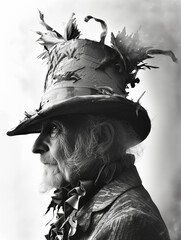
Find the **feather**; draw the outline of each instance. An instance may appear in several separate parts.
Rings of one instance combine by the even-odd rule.
[[[60,38],[62,38],[62,35],[56,31],[51,27],[44,21],[44,13],[43,15],[39,9],[38,12],[39,10],[39,14],[41,22],[41,23],[48,31],[52,31],[52,32],[56,33],[56,35]]]
[[[118,52],[121,60],[122,60],[124,67],[125,70],[127,70],[127,67],[124,57],[119,49],[117,45],[117,40],[114,35],[115,34],[111,33],[111,43],[113,44],[113,48]],[[118,65],[121,69],[121,64],[119,63],[118,64]]]
[[[114,41],[112,41],[113,39],[111,41],[113,45],[113,48],[116,48],[123,56],[125,60],[126,58],[129,62],[128,68],[133,68],[132,70],[134,69],[134,65],[135,66],[139,63],[148,58],[150,58],[147,53],[147,50],[151,48],[152,47],[143,47],[141,44],[141,42],[139,37],[138,30],[136,33],[132,34],[129,37],[126,33],[126,28],[124,28],[122,32],[118,32],[117,36],[114,39]]]
[[[147,59],[154,58],[150,55],[160,54],[170,56],[174,62],[178,61],[176,57],[172,51],[166,51],[158,49],[154,49],[149,46],[143,46],[143,43],[140,41],[139,30],[135,33],[127,35],[125,26],[122,31],[117,33],[116,37],[112,32],[111,36],[111,40],[112,48],[115,49],[115,55],[110,58],[106,56],[100,64],[97,69],[102,69],[106,68],[109,63],[115,61],[115,66],[118,67],[120,72],[124,72],[126,79],[126,84],[130,84],[133,88],[138,81],[139,83],[139,78],[136,77],[139,70],[143,69],[147,69],[158,68],[158,67],[150,65],[144,62]],[[76,20],[73,13],[66,26],[63,36],[46,23],[44,19],[44,15],[39,11],[41,23],[45,28],[47,32],[45,33],[39,31],[35,32],[41,37],[37,41],[44,46],[45,50],[39,57],[48,61],[48,73],[53,75],[58,63],[66,56],[69,59],[74,56],[75,49],[71,50],[66,50],[66,52],[62,52],[62,44],[57,43],[64,43],[72,39],[76,39],[80,37],[80,32],[77,26]],[[107,33],[107,24],[102,20],[89,15],[83,19],[87,22],[91,19],[93,19],[101,24],[102,30],[103,30],[100,37],[100,43],[104,44]],[[74,80],[77,81],[79,80],[79,76],[74,76]],[[45,80],[45,88],[47,84]]]
[[[150,55],[155,54],[160,54],[170,56],[172,58],[173,62],[176,62],[177,64],[178,60],[173,52],[170,50],[167,51],[158,49],[149,49],[147,52],[147,54],[152,54]]]
[[[44,46],[46,50],[48,50],[54,45],[59,42],[64,41],[65,41],[61,34],[56,31],[45,22],[44,17],[44,13],[43,15],[39,9],[38,12],[39,10],[40,21],[41,19],[41,24],[46,28],[47,32],[45,33],[38,31],[36,33],[41,36],[40,37],[37,41],[38,41],[38,43]]]
[[[148,68],[146,69],[158,68],[158,67],[150,65],[146,63],[144,63],[144,60],[152,58],[153,57],[149,55],[153,55],[160,54],[170,56],[174,62],[178,61],[176,57],[172,51],[167,51],[156,49],[151,48],[153,47],[145,47],[140,40],[139,31],[130,35],[126,35],[126,28],[124,27],[122,31],[123,32],[118,32],[116,38],[112,32],[111,39],[112,47],[118,52],[123,62],[126,67],[128,75],[127,81],[127,85],[129,82],[133,88],[136,85],[134,84],[139,82],[139,80],[136,76],[139,70]]]
[[[79,38],[80,36],[80,32],[77,26],[75,17],[74,16],[75,14],[73,13],[67,24],[66,28],[65,29],[64,36],[65,40],[68,40],[66,41],[73,39]]]
[[[64,39],[57,38],[57,34],[55,32],[51,31],[50,31],[46,33],[39,32],[35,32],[39,35],[40,35],[40,38],[37,40],[39,44],[43,45],[44,46],[46,50],[48,50],[55,44],[62,41],[63,43],[64,41]]]

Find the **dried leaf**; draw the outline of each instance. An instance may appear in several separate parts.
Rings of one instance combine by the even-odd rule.
[[[40,21],[41,19],[41,24],[46,28],[47,32],[45,33],[43,33],[39,31],[36,32],[36,33],[41,36],[40,37],[37,41],[42,45],[44,46],[46,50],[48,50],[55,44],[62,41],[65,41],[62,36],[61,34],[60,34],[47,24],[44,20],[44,14],[41,13],[41,11],[39,11]]]
[[[178,60],[173,52],[170,50],[167,51],[158,49],[149,49],[147,52],[147,54],[160,54],[170,56],[172,58],[173,62],[176,62],[177,64]]]
[[[37,32],[35,32],[41,36],[38,40],[37,40],[39,44],[43,45],[46,49],[47,50],[48,50],[54,45],[57,43],[62,41],[63,43],[64,39],[62,38],[63,39],[58,38],[56,33],[54,32],[48,31],[50,32],[45,33]]]
[[[128,73],[127,84],[130,83],[133,88],[138,81],[136,77],[137,73],[140,69],[144,69],[146,68],[148,69],[157,68],[159,67],[148,65],[148,64],[143,62],[143,61],[153,57],[149,55],[153,55],[160,54],[170,56],[174,62],[178,62],[176,57],[172,51],[167,51],[156,49],[151,48],[153,47],[145,47],[140,40],[139,33],[139,31],[130,35],[126,35],[126,28],[124,27],[121,33],[119,31],[116,37],[112,34],[111,39],[112,47],[120,54],[120,58],[122,59]]]
[[[75,17],[74,16],[75,14],[73,13],[67,24],[66,28],[65,29],[64,36],[65,40],[68,40],[66,41],[73,39],[79,38],[80,36],[80,32],[77,26]]]
[[[52,31],[52,32],[56,33],[56,34],[58,38],[62,38],[62,35],[56,31],[51,27],[44,21],[44,13],[43,15],[39,9],[38,12],[39,10],[39,14],[41,22],[41,23],[48,31]]]

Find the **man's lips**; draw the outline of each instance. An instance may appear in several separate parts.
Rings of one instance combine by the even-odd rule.
[[[42,164],[47,165],[57,165],[57,163],[53,162],[48,162],[42,161],[41,160]]]
[[[52,163],[43,162],[44,165],[54,165],[54,166],[58,164]]]
[[[45,165],[57,165],[57,162],[54,160],[49,160],[41,158],[40,159],[41,163]]]

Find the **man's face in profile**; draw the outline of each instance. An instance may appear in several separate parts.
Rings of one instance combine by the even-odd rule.
[[[58,188],[66,182],[69,182],[72,174],[70,165],[68,163],[67,158],[69,158],[72,152],[73,146],[73,134],[71,130],[66,129],[60,121],[56,120],[48,120],[43,123],[42,126],[41,132],[35,142],[32,149],[33,153],[39,153],[41,162],[44,164],[44,168],[43,181],[40,191],[45,192],[52,188]],[[70,148],[72,144],[72,149]]]
[[[75,115],[73,116],[66,116],[59,118],[54,119],[46,120],[42,123],[41,131],[33,146],[32,152],[40,154],[40,160],[44,165],[44,169],[43,180],[40,189],[41,192],[45,192],[53,188],[60,188],[68,184],[75,186],[80,179],[84,179],[92,178],[97,172],[99,170],[98,165],[101,162],[96,160],[99,158],[97,153],[99,148],[97,140],[97,132],[92,125],[88,125],[88,121],[90,121],[91,117]]]
[[[45,192],[53,188],[61,188],[68,184],[75,186],[77,185],[79,180],[96,180],[97,177],[102,168],[107,164],[109,165],[107,161],[112,157],[114,159],[118,159],[117,155],[120,155],[122,151],[121,144],[122,140],[124,139],[122,130],[122,126],[119,121],[115,120],[115,127],[107,119],[107,117],[101,117],[90,115],[68,115],[60,118],[45,120],[42,124],[41,131],[33,147],[33,153],[39,153],[41,162],[44,164],[44,176],[40,191]],[[122,133],[119,138],[114,136],[116,134],[114,129]],[[117,140],[119,143],[119,150],[113,143],[117,144]]]

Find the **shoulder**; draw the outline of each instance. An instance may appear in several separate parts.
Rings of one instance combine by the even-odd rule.
[[[140,186],[134,187],[131,189],[129,189],[122,194],[119,195],[112,203],[109,207],[109,211],[113,213],[112,217],[114,216],[114,212],[116,213],[115,217],[117,217],[117,213],[122,213],[123,215],[128,214],[138,215],[142,213],[143,214],[151,216],[159,219],[162,217],[161,216],[158,209],[152,200],[149,194],[141,184]]]
[[[154,204],[146,190],[142,186],[137,188],[130,190],[121,195],[106,209],[103,217],[100,224],[99,228],[99,232],[97,236],[101,236],[100,240],[101,239],[110,239],[114,240],[118,239],[131,240],[169,240],[169,237],[167,229],[155,204]]]
[[[142,185],[131,189],[130,189],[116,198],[114,202],[111,204],[107,210],[107,214],[109,215],[108,219],[113,220],[119,220],[124,219],[124,222],[134,222],[130,220],[132,219],[136,222],[136,220],[148,222],[151,224],[155,222],[162,224],[163,223],[164,225],[162,218],[158,209],[152,200],[149,194]]]
[[[123,215],[115,218],[111,220],[109,219],[108,221],[104,220],[104,224],[102,226],[99,230],[95,239],[103,239],[116,240],[120,239],[129,240],[169,240],[169,236],[166,228],[163,223],[162,223],[158,220],[153,219],[150,215],[140,212],[135,209],[130,212]]]

